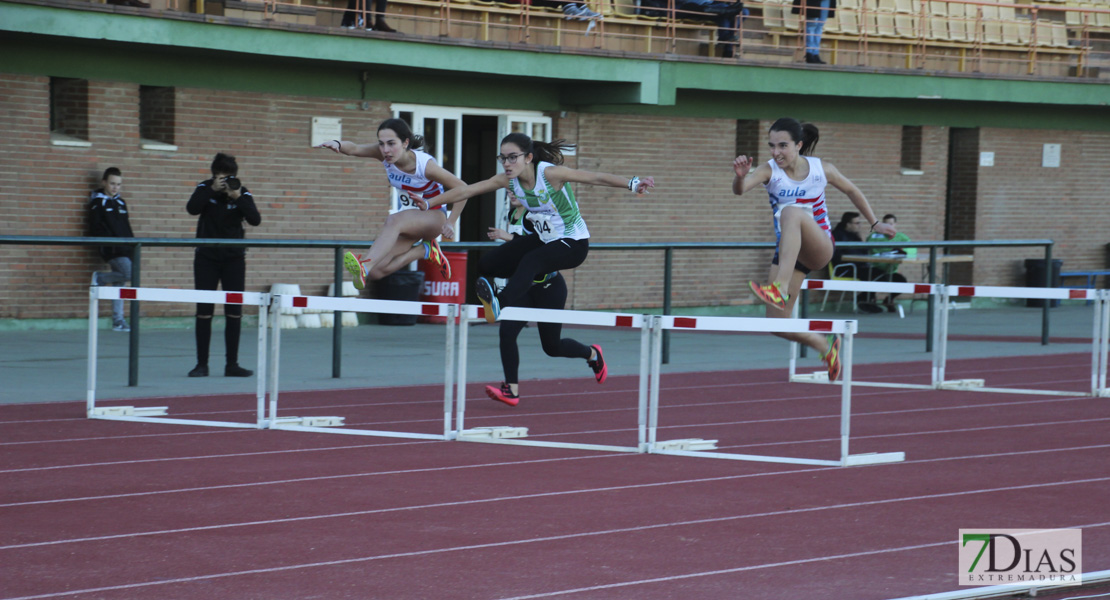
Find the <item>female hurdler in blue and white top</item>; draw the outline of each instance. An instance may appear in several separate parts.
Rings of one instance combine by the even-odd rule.
[[[353,276],[356,289],[364,289],[367,280],[376,280],[386,276],[417,259],[422,258],[435,261],[446,280],[451,278],[450,265],[435,239],[441,235],[450,239],[454,234],[454,227],[462,211],[461,205],[449,214],[445,211],[423,212],[411,201],[415,197],[435,197],[447,189],[460,188],[466,185],[463,181],[440,166],[432,156],[420,150],[424,138],[413,134],[405,121],[394,118],[380,124],[377,131],[378,142],[374,144],[359,144],[337,140],[326,142],[318,146],[346,155],[372,158],[383,162],[390,185],[398,190],[401,210],[389,216],[365,256],[346,251],[344,262],[347,269]]]
[[[733,164],[735,174],[732,189],[739,196],[761,184],[767,191],[774,217],[777,246],[767,283],[750,282],[750,287],[757,297],[768,305],[766,317],[789,317],[792,313],[795,300],[807,273],[825,268],[833,254],[834,247],[825,199],[826,183],[847,195],[876,232],[887,233],[890,226],[877,220],[864,194],[831,163],[808,157],[817,143],[820,135],[816,126],[789,118],[781,118],[770,127],[768,139],[772,159],[752,170],[754,158],[742,155],[736,158]],[[830,336],[826,338],[812,333],[774,334],[804,344],[816,349],[828,366],[831,381],[837,379],[840,373],[838,337]]]
[[[514,306],[524,297],[534,280],[554,271],[573,269],[585,261],[589,245],[589,232],[569,183],[573,182],[622,188],[641,195],[654,186],[653,177],[627,179],[616,175],[578,170],[562,166],[563,158],[562,151],[574,147],[561,140],[550,143],[535,141],[521,133],[513,133],[501,140],[499,160],[504,170],[490,179],[448,191],[436,197],[417,200],[421,206],[429,208],[461,201],[474,196],[507,188],[517,197],[528,212],[526,216],[535,227],[537,235],[519,237],[486,254],[480,261],[476,292],[485,307],[485,318],[490,322],[497,320],[501,306]],[[489,279],[496,277],[508,278],[508,282],[500,292],[495,292]]]

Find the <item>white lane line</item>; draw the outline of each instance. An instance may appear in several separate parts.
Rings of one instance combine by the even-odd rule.
[[[957,497],[978,494],[1008,492],[1056,486],[1063,486],[1106,481],[1110,477],[1085,480],[1067,481],[928,495],[894,499],[852,503],[807,509],[797,509],[664,523],[508,541],[439,548],[428,550],[398,553],[228,572],[66,591],[4,599],[9,600],[33,600],[128,589],[133,589],[179,583],[186,583],[250,575],[281,572],[368,562],[388,559],[424,556],[455,552],[509,547],[547,542],[647,531],[668,528],[712,524],[750,519],[862,507],[910,501]],[[957,542],[948,541],[804,559],[699,573],[670,577],[676,579],[705,576],[810,562],[820,562],[876,554],[901,549],[918,549],[952,544]],[[667,577],[608,585],[620,587],[669,579]],[[545,594],[519,597],[515,600],[555,595],[568,592],[550,592]],[[1103,527],[1109,522],[1078,526],[1084,528]],[[579,588],[584,591],[607,587]]]
[[[1,550],[79,542],[104,540],[248,526],[314,520],[435,508],[454,507],[488,503],[605,492],[622,491],[727,481],[769,476],[819,472],[828,472],[829,468],[805,468],[799,469],[659,482],[574,490],[568,490],[450,502],[318,515],[250,522],[225,524],[104,536],[0,546]],[[1000,456],[1010,456],[1110,448],[1110,444],[1086,447],[1039,450],[915,461],[911,463],[897,463],[898,465],[927,463],[978,458],[996,458]],[[342,476],[331,476],[311,479],[332,479],[336,478],[475,468],[470,466],[464,466]],[[1110,477],[1044,484],[1026,484],[1030,486],[1045,486],[1104,481],[1110,480]],[[911,497],[905,499],[926,499],[956,494],[979,493],[971,491]],[[505,463],[509,465],[572,460],[576,458],[567,458]],[[623,457],[628,455],[606,455],[602,457],[578,457],[583,458],[600,458]],[[803,512],[824,509],[821,507],[806,509],[797,509]],[[131,495],[144,495],[174,492],[151,492]],[[883,501],[868,501],[873,502],[893,502],[901,499],[890,499]],[[503,463],[482,466],[505,466]],[[245,485],[266,485],[264,483]],[[851,504],[834,506],[855,506]],[[762,515],[781,514],[777,512]],[[0,505],[3,507],[16,505]],[[291,480],[297,482],[304,480]]]

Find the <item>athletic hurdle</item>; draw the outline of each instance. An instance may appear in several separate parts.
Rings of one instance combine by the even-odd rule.
[[[262,428],[266,425],[265,410],[265,387],[268,309],[271,301],[269,294],[253,292],[231,292],[200,290],[91,286],[90,290],[88,344],[87,401],[87,416],[91,419],[146,422],[240,428]],[[168,407],[145,407],[123,406],[97,407],[96,402],[98,332],[97,324],[98,303],[102,300],[131,300],[182,303],[227,304],[259,306],[258,336],[257,399],[257,415],[254,423],[248,423],[172,418],[166,418]]]
[[[629,446],[551,441],[528,439],[528,428],[507,426],[464,429],[465,419],[469,324],[473,322],[484,322],[484,307],[463,304],[462,311],[464,317],[459,334],[459,345],[457,387],[456,439],[462,441],[502,444],[535,446],[615,452],[641,453],[646,451],[648,442],[647,433],[648,382],[650,377],[650,333],[645,315],[568,310],[561,310],[508,307],[501,310],[499,320],[518,321],[606,327],[639,328],[641,332],[639,386],[638,392],[637,445]]]
[[[939,338],[934,357],[936,375],[934,381],[937,389],[947,389],[1003,393],[1067,396],[1083,395],[1100,396],[1108,395],[1106,384],[1108,333],[1108,318],[1110,311],[1107,294],[1104,290],[1081,289],[982,286],[943,286],[940,291],[938,323]],[[1074,391],[1016,388],[1002,388],[986,387],[984,379],[946,380],[946,367],[949,346],[950,316],[948,308],[953,297],[982,297],[1008,299],[1041,299],[1045,301],[1075,299],[1093,301],[1093,317],[1091,351],[1091,374],[1089,395]]]
[[[277,295],[273,295],[273,309],[270,314],[272,341],[270,347],[268,392],[270,401],[266,427],[273,429],[413,439],[446,440],[453,439],[452,416],[453,389],[455,381],[456,343],[459,307],[453,304],[333,297]],[[443,434],[436,434],[347,428],[343,417],[331,416],[299,417],[278,417],[279,401],[281,330],[277,323],[282,308],[304,308],[331,311],[355,312],[419,316],[433,316],[446,317],[446,359],[443,401]]]
[[[881,293],[939,295],[942,286],[938,284],[904,283],[877,281],[872,282],[856,281],[832,281],[816,279],[806,279],[801,288],[805,290],[862,292]],[[886,381],[854,381],[853,384],[859,386],[916,389],[935,389],[940,380],[938,356],[938,352],[933,352],[929,383],[921,384]],[[797,373],[797,361],[799,346],[796,342],[791,342],[790,347],[788,381],[803,383],[829,383],[826,371],[801,374]],[[939,323],[943,312],[947,311],[947,306],[938,301],[933,303],[934,323]],[[932,336],[934,349],[938,345],[943,334],[940,326],[933,328]],[[795,304],[795,318],[799,307]]]
[[[648,452],[655,454],[706,457],[736,460],[824,466],[852,466],[881,464],[905,461],[904,452],[851,454],[849,448],[850,436],[853,342],[857,327],[857,321],[760,318],[653,316],[651,320],[652,352],[652,363],[649,402]],[[662,368],[661,338],[663,330],[731,332],[794,333],[836,334],[842,336],[841,363],[840,457],[836,460],[716,452],[716,440],[689,439],[685,440],[657,441],[657,432],[659,425],[660,391],[659,378]]]

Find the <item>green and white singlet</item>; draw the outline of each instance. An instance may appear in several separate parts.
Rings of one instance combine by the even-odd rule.
[[[545,244],[564,238],[580,240],[590,238],[586,224],[581,214],[573,192],[568,182],[558,189],[553,189],[544,175],[547,168],[554,166],[551,162],[540,162],[536,168],[536,183],[533,190],[525,190],[516,178],[510,180],[512,191],[519,199],[528,212],[526,216],[533,224],[538,235]]]

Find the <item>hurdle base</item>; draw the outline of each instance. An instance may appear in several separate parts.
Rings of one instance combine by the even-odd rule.
[[[110,406],[112,407],[97,407],[89,411],[88,417],[140,416],[164,416],[168,415],[168,407],[164,406],[158,407]]]
[[[829,383],[828,371],[819,371],[805,374],[796,374],[791,378],[790,382],[821,383]]]
[[[680,439],[661,441],[655,443],[655,449],[663,451],[681,450],[684,451],[693,451],[714,450],[718,449],[718,440],[709,440],[698,438],[690,438],[686,439]]]
[[[869,453],[846,456],[842,462],[842,466],[860,466],[867,465],[886,464],[905,461],[905,452],[890,452],[888,453]]]
[[[336,416],[312,416],[308,417],[280,417],[273,420],[270,424],[271,428],[280,428],[289,426],[308,427],[340,427],[345,425],[345,418]]]
[[[937,389],[944,389],[955,390],[977,388],[981,388],[985,386],[985,379],[960,379],[958,380],[949,380],[943,381],[937,384]]]
[[[459,439],[467,438],[476,439],[498,439],[521,438],[527,437],[528,431],[528,427],[518,427],[503,426],[499,427],[488,427],[469,429],[461,431],[458,435]]]

